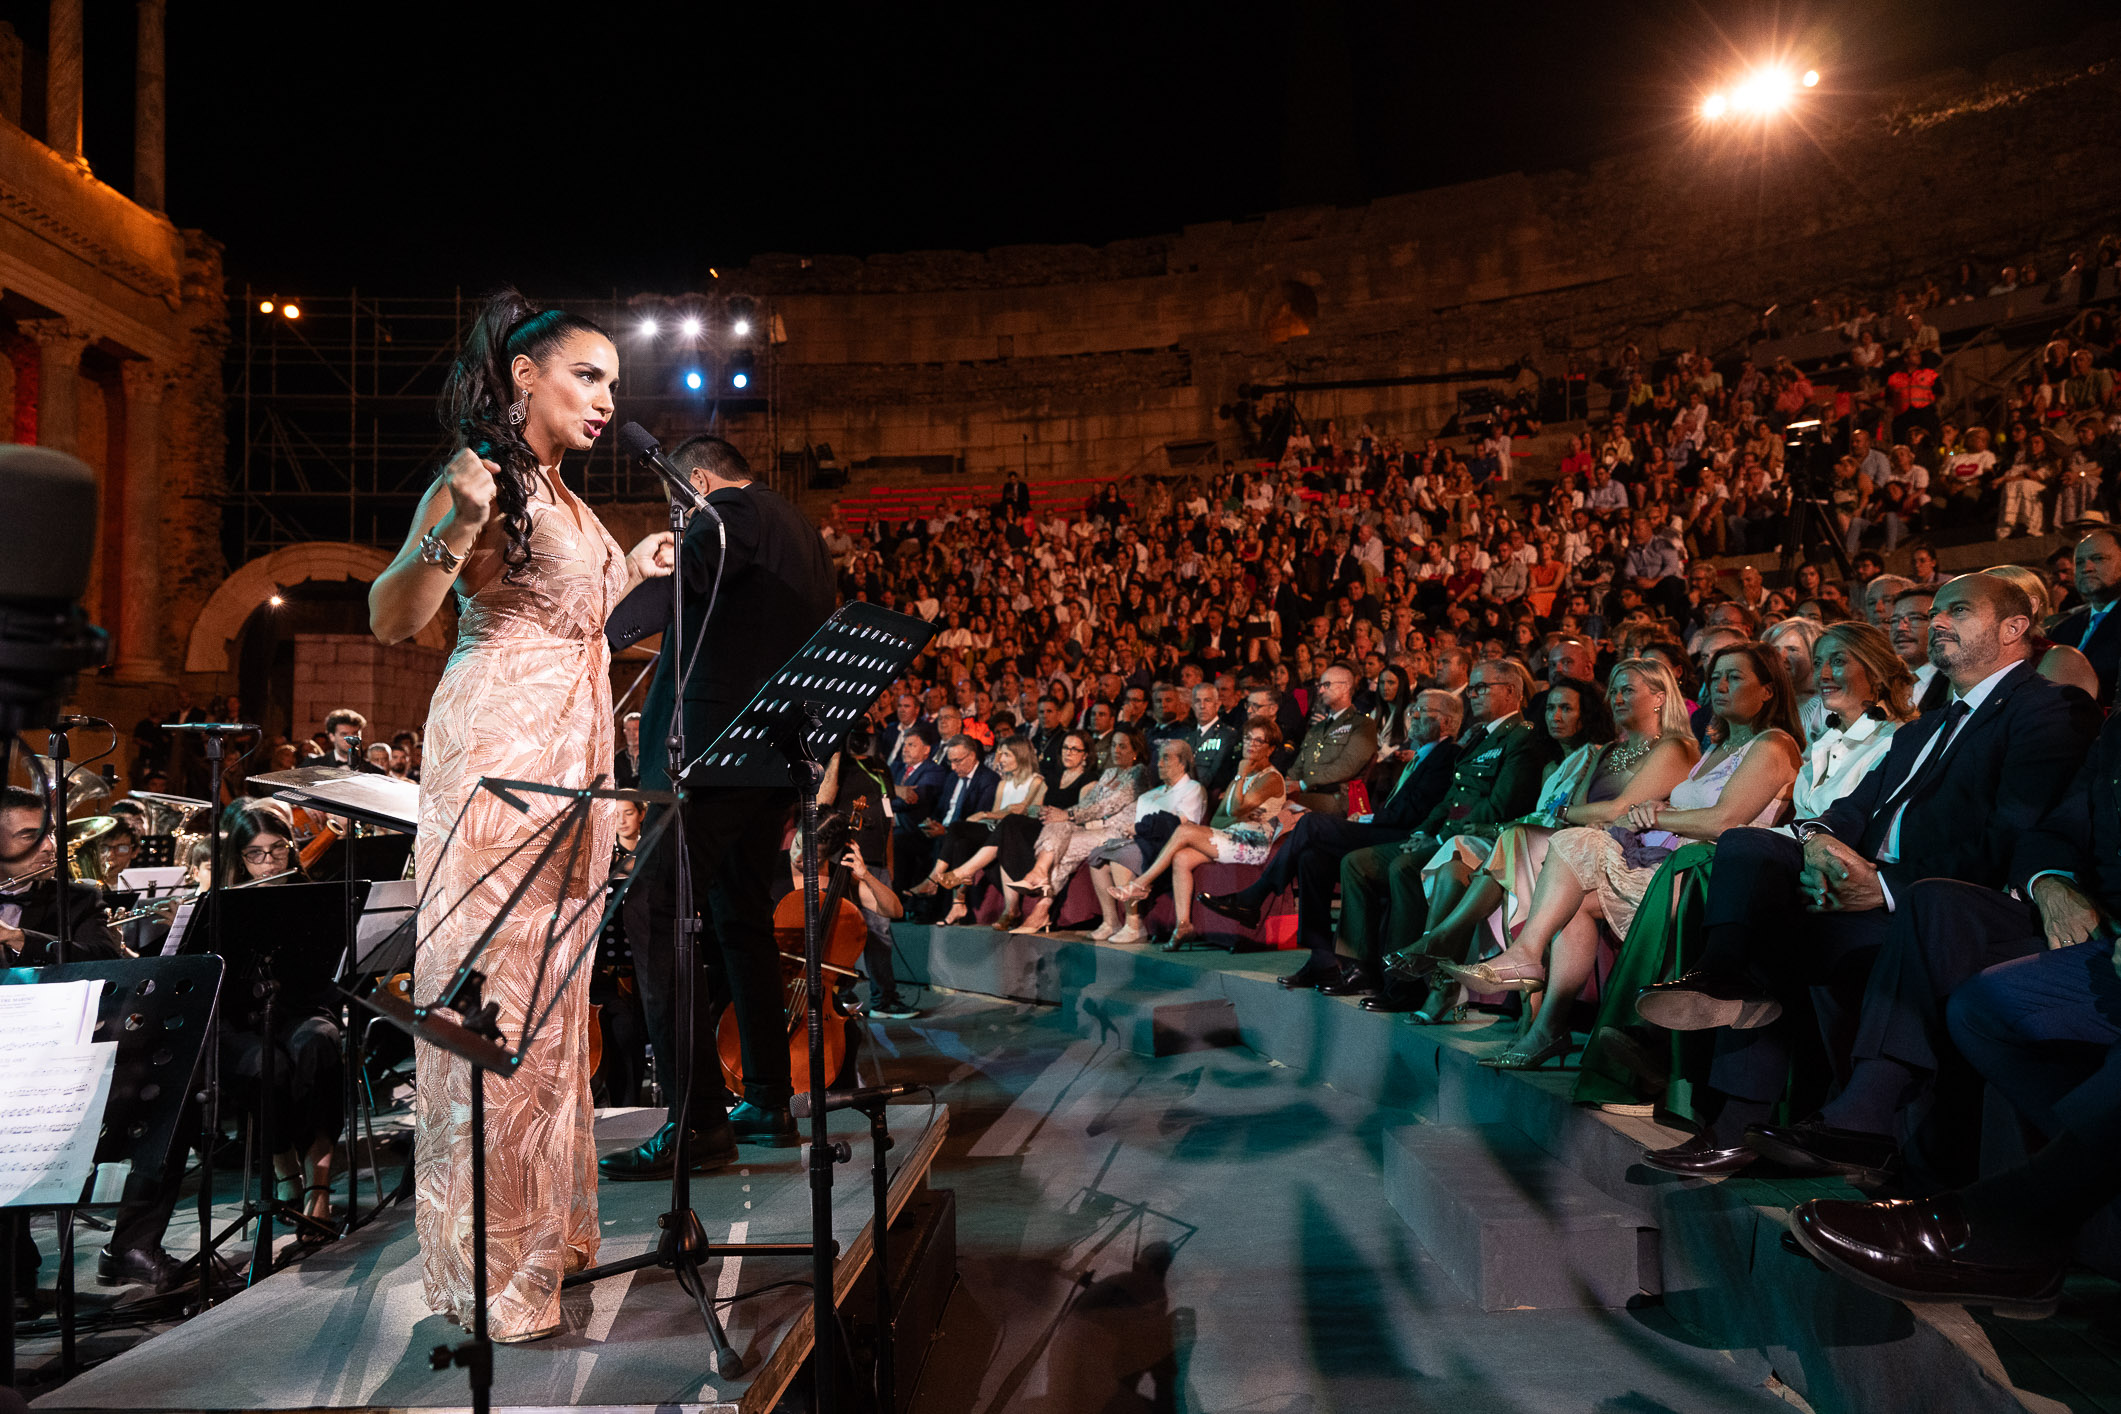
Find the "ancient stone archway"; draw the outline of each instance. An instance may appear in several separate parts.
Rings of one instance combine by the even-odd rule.
[[[308,582],[371,582],[390,564],[391,554],[376,548],[340,542],[311,542],[290,546],[250,561],[230,575],[204,606],[188,638],[185,671],[196,673],[225,673],[233,670],[232,650],[252,612],[282,589]],[[438,617],[423,628],[413,641],[424,647],[442,650],[448,648],[448,633]]]

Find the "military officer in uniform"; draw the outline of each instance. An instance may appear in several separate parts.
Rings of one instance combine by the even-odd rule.
[[[1290,800],[1311,810],[1337,814],[1346,814],[1345,785],[1364,773],[1377,751],[1375,723],[1352,706],[1358,674],[1346,663],[1334,663],[1321,674],[1317,685],[1326,714],[1308,730],[1287,775]]]
[[[1291,987],[1317,987],[1335,996],[1380,991],[1388,920],[1421,922],[1427,915],[1421,871],[1443,840],[1459,834],[1496,838],[1502,826],[1529,813],[1535,806],[1544,768],[1553,758],[1552,744],[1522,715],[1532,687],[1526,670],[1512,661],[1491,661],[1474,666],[1465,693],[1472,725],[1461,739],[1453,781],[1444,798],[1404,841],[1355,850],[1342,859],[1340,877],[1342,905],[1337,940],[1352,962],[1314,946],[1312,959],[1282,983]]]
[[[1241,757],[1242,723],[1235,723],[1221,716],[1220,691],[1214,684],[1201,683],[1192,690],[1194,724],[1186,738],[1194,751],[1194,777],[1203,784],[1211,800],[1217,799],[1235,776]]]

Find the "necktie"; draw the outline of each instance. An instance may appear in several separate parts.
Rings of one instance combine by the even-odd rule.
[[[1955,742],[1958,731],[1971,710],[1963,700],[1953,701],[1946,709],[1943,722],[1935,738],[1935,746],[1930,750],[1918,769],[1887,802],[1887,808],[1895,808],[1899,805],[1916,801],[1941,772],[1945,759]]]
[[[958,775],[949,806],[945,813],[944,825],[957,823],[959,806],[967,783],[967,777]]]

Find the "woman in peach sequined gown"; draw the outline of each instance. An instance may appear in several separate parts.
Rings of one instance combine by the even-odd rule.
[[[556,473],[565,450],[587,450],[610,416],[618,362],[610,340],[590,322],[558,311],[537,312],[510,290],[490,301],[451,375],[444,420],[467,446],[443,470],[400,554],[371,591],[371,627],[387,643],[411,636],[452,593],[459,610],[456,646],[429,707],[415,864],[422,903],[414,995],[428,1001],[443,991],[470,947],[530,870],[538,844],[503,859],[565,802],[534,796],[527,815],[475,787],[483,775],[584,787],[612,773],[613,730],[604,622],[619,599],[645,576],[668,572],[669,535],[652,536],[626,555]],[[573,978],[514,1074],[486,1082],[489,1327],[494,1339],[513,1343],[557,1332],[563,1276],[594,1261],[598,1239],[585,969]],[[570,876],[563,842],[477,963],[510,1048],[593,939],[617,822],[613,811],[597,807]],[[415,1150],[416,1222],[430,1307],[469,1327],[473,1313],[468,1065],[425,1044],[418,1048]],[[555,912],[578,920],[559,935],[535,997],[548,926]]]

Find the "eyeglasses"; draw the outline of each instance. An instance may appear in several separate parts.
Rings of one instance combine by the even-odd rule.
[[[1071,751],[1081,753],[1085,748],[1079,744],[1072,742],[1067,742],[1062,745],[1061,749],[1064,753]]]
[[[241,858],[247,862],[260,864],[287,857],[291,851],[289,844],[281,842],[273,845],[247,848],[241,852]]]

